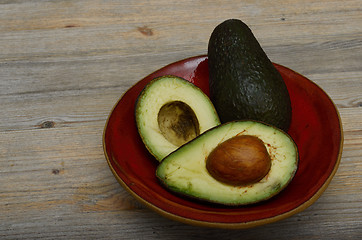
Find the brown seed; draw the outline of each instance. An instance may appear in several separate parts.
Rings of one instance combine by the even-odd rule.
[[[259,181],[269,172],[271,165],[271,159],[265,146],[262,140],[255,136],[247,135],[240,135],[227,140],[218,145],[209,155],[206,161],[206,167],[211,176],[224,183],[232,185],[245,185],[254,183]]]

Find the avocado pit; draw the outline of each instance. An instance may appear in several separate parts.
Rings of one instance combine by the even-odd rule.
[[[240,135],[231,138],[218,145],[208,156],[206,162],[206,167],[211,176],[217,180],[224,183],[237,186],[240,185],[245,185],[255,183],[259,181],[267,175],[271,167],[271,158],[262,140],[255,136],[247,135]]]
[[[173,101],[167,103],[163,105],[159,111],[157,120],[159,128],[162,134],[168,141],[176,146],[180,146],[200,135],[200,129],[198,120],[195,113],[190,106],[185,103],[181,101]]]

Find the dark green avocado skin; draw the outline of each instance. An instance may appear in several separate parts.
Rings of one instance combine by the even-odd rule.
[[[292,109],[289,94],[283,79],[268,57],[247,25],[238,19],[229,19],[218,25],[211,34],[208,47],[208,56],[210,96],[222,122],[227,122],[235,120],[239,120],[248,119],[261,121],[275,126],[287,132],[290,126]]]

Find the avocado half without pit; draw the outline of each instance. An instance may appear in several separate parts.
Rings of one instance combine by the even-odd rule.
[[[171,191],[190,197],[214,203],[233,206],[251,204],[266,200],[276,195],[286,187],[295,175],[298,164],[298,153],[296,145],[290,136],[278,128],[256,121],[232,121],[212,128],[178,149],[163,159],[156,171],[156,175],[162,184]]]
[[[156,78],[146,85],[137,100],[135,107],[136,124],[142,140],[149,152],[159,161],[169,154],[207,130],[220,124],[219,118],[213,105],[207,95],[203,93],[201,89],[185,79],[178,77],[169,75]]]

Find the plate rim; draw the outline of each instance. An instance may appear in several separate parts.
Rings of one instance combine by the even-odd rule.
[[[191,57],[185,58],[166,65],[154,71],[141,79],[128,88],[119,98],[113,106],[107,117],[103,132],[102,142],[104,154],[108,165],[112,173],[120,185],[137,200],[144,205],[162,216],[172,220],[195,226],[228,229],[243,229],[255,227],[279,221],[301,212],[306,209],[319,199],[320,197],[327,188],[338,170],[341,160],[343,150],[344,138],[343,124],[337,107],[330,97],[319,85],[297,72],[280,64],[272,62],[275,65],[285,69],[294,74],[299,75],[307,80],[321,90],[332,104],[337,115],[340,129],[340,141],[338,154],[331,173],[320,188],[309,199],[298,206],[284,213],[275,216],[253,221],[231,223],[207,221],[192,219],[168,212],[146,200],[141,197],[130,188],[121,178],[117,173],[112,164],[110,157],[107,153],[105,136],[110,118],[114,110],[127,92],[141,81],[146,78],[159,71],[172,65],[196,59],[207,59],[207,55],[198,55]],[[113,161],[116,166],[118,162]]]

